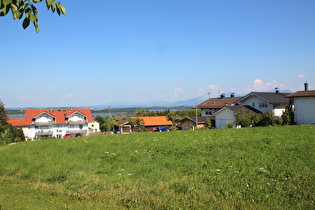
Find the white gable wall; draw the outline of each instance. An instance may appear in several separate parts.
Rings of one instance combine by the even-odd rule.
[[[231,122],[233,123],[233,127],[235,127],[234,123],[234,121],[235,123],[234,112],[227,108],[224,108],[222,109],[216,113],[215,114],[215,119],[216,129],[225,128],[227,128],[226,124],[227,122]]]
[[[76,114],[71,114],[73,115],[69,116],[68,120],[71,121],[75,122],[80,121],[84,121],[85,120],[85,116],[79,113],[74,113]]]
[[[315,104],[315,97],[296,97],[298,98],[294,98],[294,114],[295,122],[298,124],[314,124],[315,122],[315,114],[314,110]]]
[[[267,101],[255,96],[251,96],[242,101],[241,104],[244,105],[248,105],[262,112],[271,111],[273,111],[273,105]]]
[[[44,113],[42,114],[41,114],[35,118],[36,122],[40,123],[49,122],[53,122],[53,117],[45,113]]]

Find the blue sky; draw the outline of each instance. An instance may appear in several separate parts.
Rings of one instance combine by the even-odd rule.
[[[72,0],[60,0],[67,10],[67,14],[61,17],[46,10],[44,3],[38,4],[40,33],[36,34],[32,25],[24,31],[21,26],[22,21],[13,21],[11,15],[0,18],[0,41],[1,47],[0,56],[1,66],[0,99],[4,102],[6,107],[40,107],[110,105],[119,102],[147,103],[154,101],[167,101],[172,102],[199,97],[209,92],[211,97],[217,97],[219,93],[233,92],[240,95],[253,91],[268,91],[277,87],[283,90],[297,91],[303,89],[303,83],[307,80],[310,89],[315,89],[315,1],[309,0],[195,0],[100,0],[93,1]]]

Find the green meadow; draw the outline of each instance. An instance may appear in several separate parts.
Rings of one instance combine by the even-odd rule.
[[[250,128],[186,131],[174,131],[162,133],[145,133],[72,138],[68,139],[49,139],[31,142],[24,142],[0,147],[0,209],[162,209],[315,209],[315,125],[303,126],[261,127]]]

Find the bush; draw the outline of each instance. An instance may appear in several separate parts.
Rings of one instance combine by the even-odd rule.
[[[226,122],[225,124],[227,128],[232,128],[233,127],[233,123],[231,122]]]

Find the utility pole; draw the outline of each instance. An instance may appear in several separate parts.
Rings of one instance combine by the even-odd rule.
[[[198,122],[197,117],[197,113],[198,115],[197,110],[197,103],[196,106],[196,130],[197,128]]]

